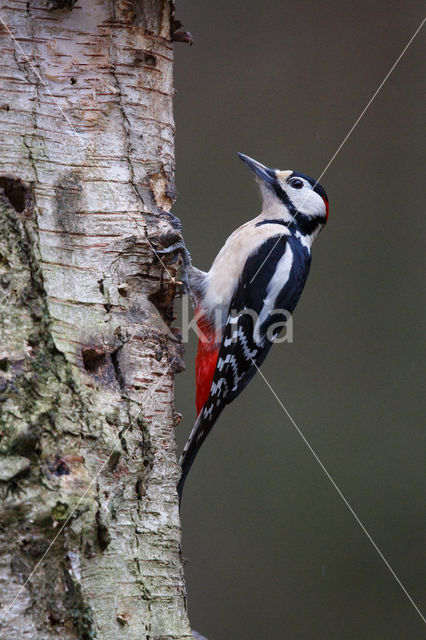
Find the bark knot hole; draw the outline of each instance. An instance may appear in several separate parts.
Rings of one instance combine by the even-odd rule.
[[[2,357],[4,358],[0,358],[0,370],[4,372],[5,372],[9,371],[11,367],[9,359],[6,357]]]
[[[162,287],[162,288],[152,293],[148,297],[148,299],[154,306],[161,318],[169,327],[175,318],[173,311],[173,292],[167,287]]]
[[[96,349],[92,348],[82,350],[82,355],[83,363],[84,367],[88,372],[93,373],[97,372],[106,362],[106,353]]]
[[[14,209],[19,213],[23,212],[26,206],[28,195],[28,189],[24,183],[20,179],[16,179],[6,176],[0,176],[0,186],[4,191],[5,195]]]
[[[137,49],[135,52],[135,63],[141,63],[147,66],[155,67],[157,63],[157,57],[152,53],[148,51],[141,49]]]

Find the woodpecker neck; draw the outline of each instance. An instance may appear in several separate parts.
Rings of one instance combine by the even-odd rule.
[[[288,226],[289,230],[297,237],[310,238],[310,245],[323,227],[325,222],[323,216],[309,216],[296,211]]]
[[[321,229],[321,227],[318,227],[312,234],[306,235],[302,234],[300,231],[296,230],[294,234],[292,234],[308,251],[310,253],[313,242],[316,237]]]
[[[275,220],[289,224],[296,211],[290,201],[284,203],[281,198],[277,197],[275,190],[271,190],[271,188],[261,182],[259,182],[263,202],[262,211],[258,218],[263,219]],[[292,213],[292,208],[295,211]]]
[[[325,220],[323,216],[311,216],[298,211],[289,200],[286,204],[275,199],[272,201],[264,201],[264,206],[261,214],[256,219],[256,227],[268,224],[278,224],[286,227],[289,233],[297,238],[309,251],[313,241],[324,226]]]

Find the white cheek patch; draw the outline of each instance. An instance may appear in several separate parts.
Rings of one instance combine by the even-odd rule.
[[[325,205],[323,200],[320,195],[313,191],[311,187],[305,185],[302,189],[295,189],[288,185],[287,184],[285,190],[296,209],[302,213],[310,216],[321,215],[325,215]]]

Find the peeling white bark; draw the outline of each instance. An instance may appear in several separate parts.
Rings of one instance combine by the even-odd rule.
[[[172,94],[171,4],[168,0],[79,2],[72,8],[49,10],[44,0],[25,2],[10,0],[0,11],[7,28],[1,26],[0,101],[1,138],[0,181],[15,208],[2,203],[8,234],[1,246],[0,273],[10,280],[4,287],[5,302],[1,319],[0,380],[3,384],[2,422],[5,435],[0,454],[22,466],[3,482],[5,490],[1,510],[0,618],[7,611],[0,633],[3,638],[22,638],[183,639],[191,637],[185,607],[185,592],[180,554],[180,526],[176,493],[177,471],[174,438],[173,375],[182,366],[180,349],[154,323],[151,299],[168,322],[171,318],[175,287],[176,263],[163,268],[150,245],[167,246],[180,236],[174,218],[167,213],[174,200],[173,174],[174,164]],[[10,610],[9,605],[114,448],[115,452]],[[26,207],[20,206],[10,189],[18,178],[27,189]]]

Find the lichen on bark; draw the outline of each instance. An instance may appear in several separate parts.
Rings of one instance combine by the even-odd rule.
[[[164,1],[104,2],[67,7],[18,4],[5,10],[3,17],[17,41],[4,29],[0,35],[3,59],[0,102],[5,105],[0,164],[0,229],[0,294],[2,298],[0,322],[0,487],[3,495],[0,510],[0,618],[6,613],[0,632],[9,638],[134,638],[182,640],[190,638],[180,551],[180,527],[176,489],[178,474],[174,438],[173,376],[182,366],[182,352],[173,335],[158,328],[157,309],[166,326],[172,321],[178,262],[159,260],[152,247],[168,245],[181,236],[179,224],[168,211],[174,199],[173,166],[171,3]]]
[[[2,299],[0,321],[1,342],[0,407],[0,467],[2,474],[0,481],[1,500],[0,525],[1,588],[2,604],[7,604],[11,596],[28,577],[55,537],[55,529],[67,518],[88,480],[83,453],[86,446],[93,447],[94,438],[102,437],[102,423],[98,416],[86,408],[84,388],[78,389],[78,382],[64,356],[56,348],[50,334],[49,317],[43,286],[42,274],[32,250],[34,228],[30,221],[19,218],[17,212],[2,198],[0,205],[0,283]],[[87,536],[84,544],[96,548],[96,529],[92,524],[97,509],[96,494],[81,502],[75,514],[76,528],[73,521],[51,550],[50,555],[30,580],[25,591],[9,613],[18,624],[12,633],[24,630],[19,619],[23,610],[30,606],[32,610],[30,629],[47,624],[54,630],[59,626],[68,631],[62,637],[74,637],[74,630],[83,638],[92,637],[91,611],[82,597],[79,581],[73,576],[71,554],[81,543],[81,536]]]

